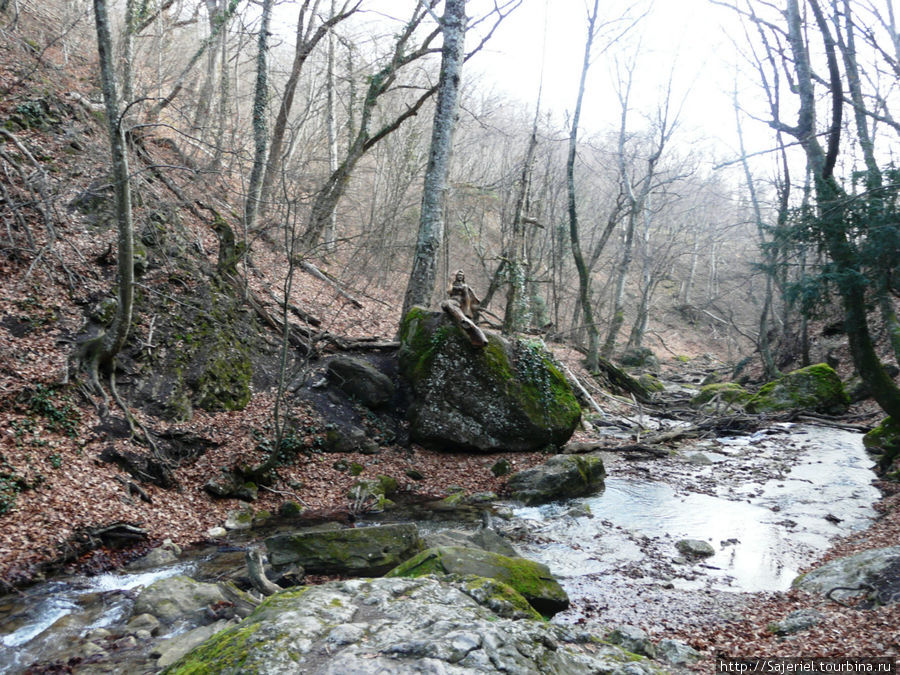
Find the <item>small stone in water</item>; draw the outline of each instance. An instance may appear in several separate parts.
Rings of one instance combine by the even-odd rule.
[[[676,544],[676,548],[684,555],[688,557],[708,557],[715,554],[715,549],[707,542],[695,539],[681,539]]]

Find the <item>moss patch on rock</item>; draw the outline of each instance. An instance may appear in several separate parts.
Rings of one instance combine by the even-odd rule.
[[[569,604],[568,596],[545,565],[524,558],[510,557],[478,549],[455,546],[440,546],[428,549],[410,559],[388,573],[386,577],[419,577],[429,575],[472,575],[498,580],[509,586],[524,597],[535,610],[548,617],[567,608]]]
[[[889,417],[863,436],[863,444],[871,453],[877,456],[878,460],[876,471],[882,476],[894,480],[900,480],[900,435],[900,423]]]
[[[779,379],[765,385],[746,403],[746,409],[751,413],[776,412],[791,410],[811,410],[826,414],[843,414],[851,402],[837,373],[828,364],[820,363],[791,372]]]
[[[714,383],[703,386],[698,394],[691,399],[691,405],[697,407],[707,404],[715,399],[723,403],[735,403],[741,405],[745,403],[753,396],[743,388],[740,384],[733,382],[726,382],[724,383]]]

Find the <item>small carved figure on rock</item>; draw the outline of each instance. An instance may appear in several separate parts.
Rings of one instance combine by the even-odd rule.
[[[474,292],[467,284],[465,280],[465,275],[463,270],[458,270],[455,275],[447,291],[449,300],[456,301],[464,315],[473,320],[477,320],[477,313],[480,306],[480,300]]]
[[[473,321],[480,304],[479,298],[465,282],[465,273],[459,269],[455,274],[448,289],[448,299],[441,303],[442,309],[454,319],[461,329],[465,331],[473,345],[480,348],[488,344],[488,340],[484,334]]]

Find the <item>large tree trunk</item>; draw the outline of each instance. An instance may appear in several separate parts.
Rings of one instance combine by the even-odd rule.
[[[437,260],[444,234],[443,210],[452,144],[452,139],[457,113],[466,28],[465,0],[446,0],[444,14],[442,19],[443,37],[442,57],[437,99],[432,132],[431,149],[425,176],[418,237],[412,268],[405,295],[402,317],[415,305],[430,306],[435,287]]]
[[[258,39],[257,72],[252,113],[252,122],[254,146],[254,159],[249,179],[244,211],[244,224],[245,234],[253,231],[259,208],[262,177],[266,161],[268,132],[266,115],[268,94],[268,68],[267,61],[269,26],[272,10],[273,0],[263,0],[260,27]]]
[[[576,202],[574,173],[577,145],[577,135],[587,75],[590,65],[591,50],[595,32],[595,25],[598,13],[598,0],[594,0],[593,7],[588,20],[588,33],[585,46],[582,70],[570,134],[566,168],[567,176],[567,199],[569,223],[569,234],[571,249],[579,280],[579,290],[578,301],[581,307],[588,339],[586,365],[589,371],[595,371],[598,366],[599,337],[591,302],[591,278],[581,248]]]
[[[101,86],[104,99],[111,153],[112,169],[115,191],[116,217],[118,234],[117,245],[117,271],[118,303],[116,315],[110,328],[99,339],[87,347],[86,361],[96,381],[97,367],[111,371],[115,357],[122,349],[129,333],[132,318],[134,285],[133,256],[133,229],[127,151],[122,127],[119,117],[119,105],[115,74],[110,26],[105,0],[94,0]]]

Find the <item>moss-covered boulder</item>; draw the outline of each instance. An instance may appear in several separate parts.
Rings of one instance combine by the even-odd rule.
[[[423,673],[479,673],[487,675],[506,673],[617,673],[637,675],[663,672],[649,661],[613,645],[590,640],[590,649],[584,649],[585,638],[568,627],[529,618],[515,608],[515,592],[495,582],[486,585],[469,577],[440,579],[428,578],[386,578],[337,581],[272,595],[241,623],[218,633],[164,672],[179,675],[214,675],[254,673],[261,675],[305,673],[390,673],[394,675],[419,675]]]
[[[541,343],[524,340],[508,341],[496,334],[487,333],[488,343],[484,348],[473,347],[466,335],[444,314],[412,308],[401,325],[400,371],[412,387],[413,399],[409,412],[411,439],[438,449],[492,452],[499,451],[530,451],[563,444],[572,434],[580,419],[580,407],[566,379]]]
[[[880,475],[895,479],[900,478],[900,469],[897,465],[900,458],[900,424],[889,417],[863,436],[863,444],[871,454],[876,455],[878,459],[876,470]]]
[[[363,575],[379,575],[393,568],[418,553],[422,547],[416,526],[412,524],[391,524],[393,525],[327,530],[316,529],[272,536],[265,540],[269,561],[273,566],[300,565],[309,573]]]
[[[746,403],[746,408],[750,413],[777,412],[789,410],[809,410],[826,414],[843,414],[849,406],[849,398],[837,373],[828,364],[820,363],[791,372],[779,379],[765,385]]]
[[[602,459],[599,454],[572,455],[555,455],[541,465],[517,473],[511,476],[506,486],[512,498],[530,505],[540,504],[562,499],[583,496],[595,493],[603,487],[606,473]]]
[[[637,368],[656,369],[659,367],[659,359],[649,347],[632,347],[624,351],[618,361],[625,367]]]
[[[555,579],[546,565],[519,557],[509,557],[480,549],[455,546],[441,546],[426,550],[389,572],[386,577],[419,577],[431,574],[440,575],[474,575],[498,580],[506,584],[522,595],[543,616],[551,616],[569,607],[569,599],[564,590]]]
[[[191,417],[195,407],[210,411],[240,410],[244,408],[251,398],[254,369],[251,357],[259,341],[261,332],[252,315],[230,288],[213,283],[196,289],[193,302],[189,303],[173,299],[141,298],[138,309],[144,314],[155,313],[154,348],[145,354],[134,354],[134,398],[142,401],[149,412],[169,419],[184,421]]]
[[[714,383],[703,386],[698,394],[691,399],[691,405],[695,407],[700,407],[714,402],[718,402],[722,404],[732,404],[743,405],[753,396],[748,392],[739,384],[735,382],[725,382],[723,383]]]

